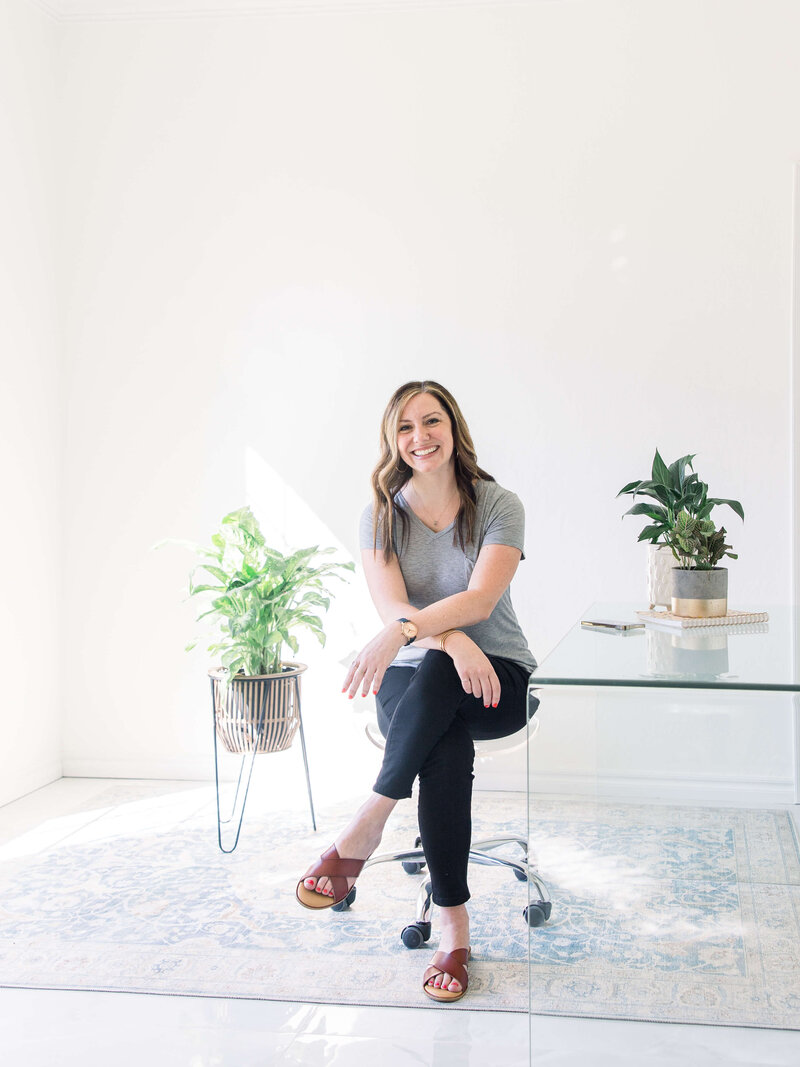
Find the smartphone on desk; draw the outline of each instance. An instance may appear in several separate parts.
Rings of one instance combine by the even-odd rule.
[[[625,621],[602,619],[585,619],[581,621],[581,628],[604,633],[622,635],[627,635],[640,632],[644,630],[644,623],[639,621]]]

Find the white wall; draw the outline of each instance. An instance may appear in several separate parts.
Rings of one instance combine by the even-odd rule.
[[[60,490],[61,416],[58,402],[61,367],[57,328],[57,297],[54,273],[55,228],[54,199],[56,30],[51,18],[23,0],[6,0],[0,7],[0,314],[0,481],[2,485],[0,634],[4,663],[0,720],[0,805],[61,776],[60,698],[60,595],[62,526]]]
[[[790,299],[792,164],[800,154],[799,8],[789,0],[689,0],[657,3],[587,2],[445,6],[290,16],[74,22],[64,25],[64,100],[72,148],[64,161],[67,437],[66,600],[71,610],[65,645],[65,772],[198,775],[209,767],[202,657],[183,657],[192,611],[178,602],[189,560],[178,552],[149,550],[163,535],[206,539],[220,516],[245,500],[264,500],[265,469],[295,492],[351,551],[374,457],[379,414],[391,389],[409,377],[436,377],[456,392],[473,430],[482,464],[526,501],[529,553],[513,588],[515,603],[540,659],[591,600],[644,598],[644,551],[615,494],[623,483],[646,474],[656,444],[668,459],[693,450],[714,493],[743,500],[748,521],[728,526],[741,558],[731,570],[733,603],[785,602],[790,596]],[[771,735],[770,775],[778,785],[792,775],[783,728]],[[347,717],[323,686],[310,713],[344,731]],[[332,680],[350,642],[347,633],[325,661]],[[544,750],[555,771],[570,753],[553,739]]]

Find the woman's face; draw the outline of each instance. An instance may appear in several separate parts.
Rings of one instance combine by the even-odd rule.
[[[430,393],[416,394],[405,406],[398,423],[397,445],[399,454],[413,472],[430,473],[450,464],[453,456],[453,439],[451,419],[439,400]]]

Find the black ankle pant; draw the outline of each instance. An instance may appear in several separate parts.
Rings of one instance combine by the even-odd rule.
[[[386,742],[383,764],[373,791],[392,799],[410,798],[414,779],[419,776],[419,830],[431,878],[434,904],[447,907],[464,904],[470,897],[467,881],[468,854],[471,840],[471,803],[475,741],[508,736],[525,726],[528,670],[509,659],[488,656],[500,681],[501,695],[497,708],[484,708],[483,699],[465,693],[451,658],[444,652],[429,649],[419,667],[388,667],[377,697],[378,721]]]

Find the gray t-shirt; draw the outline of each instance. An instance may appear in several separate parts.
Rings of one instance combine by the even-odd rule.
[[[419,611],[433,603],[467,589],[479,553],[483,545],[500,544],[523,550],[524,528],[524,509],[518,497],[495,482],[480,480],[475,485],[477,508],[473,542],[463,551],[454,535],[454,523],[438,532],[429,529],[413,512],[401,492],[396,495],[396,504],[406,514],[405,536],[401,535],[402,527],[396,523],[396,549],[410,604]],[[537,665],[517,620],[507,587],[488,619],[462,629],[485,653],[513,660],[531,672]],[[372,504],[362,512],[359,533],[360,547],[373,548]],[[393,664],[416,666],[428,650],[411,645],[400,650]]]

